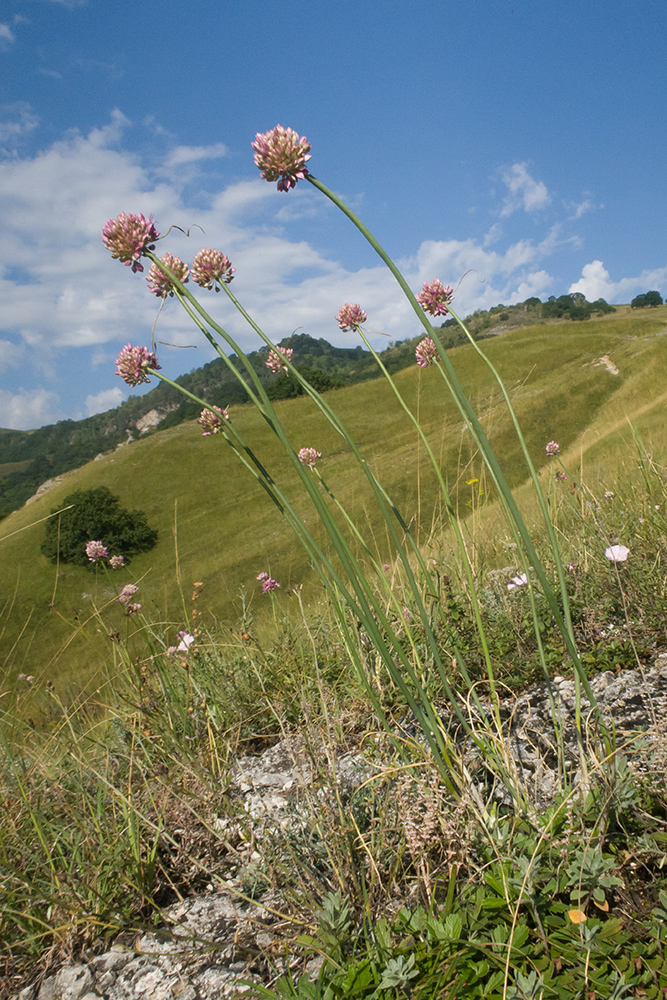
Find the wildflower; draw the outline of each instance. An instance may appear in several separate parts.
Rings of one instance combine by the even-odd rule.
[[[341,330],[345,331],[352,330],[365,323],[367,319],[367,315],[365,311],[361,309],[359,305],[355,303],[347,303],[339,308],[335,318]]]
[[[230,422],[230,417],[226,408],[224,409],[213,405],[211,409],[203,409],[197,421],[203,429],[202,436],[209,436],[212,434],[218,433],[225,420]]]
[[[148,369],[160,370],[161,366],[157,362],[156,354],[148,351],[147,347],[137,347],[127,344],[120,353],[116,361],[116,372],[128,385],[133,386],[150,381],[147,375]]]
[[[266,572],[261,572],[257,575],[256,579],[261,582],[266,580],[269,579],[269,574]]]
[[[116,600],[127,607],[130,605],[132,597],[137,593],[139,588],[136,584],[129,583],[124,586]]]
[[[552,440],[546,446],[546,452],[548,456],[552,456],[560,453],[560,447],[558,443]]]
[[[236,269],[232,267],[229,258],[220,251],[212,248],[204,248],[195,255],[190,273],[194,281],[202,287],[210,289],[215,287],[216,291],[220,290],[219,286],[230,283]]]
[[[127,605],[126,612],[127,615],[130,616],[139,612],[142,606],[140,603],[135,603]]]
[[[453,298],[453,289],[449,286],[443,286],[440,280],[436,279],[429,283],[424,283],[422,291],[417,294],[417,300],[425,312],[435,316],[442,315],[446,315],[449,311],[447,307],[451,302]]]
[[[390,564],[386,563],[382,567],[385,572],[389,572],[391,569],[391,568]]]
[[[512,590],[517,589],[526,585],[528,581],[526,573],[521,573],[512,578],[512,579],[507,585],[508,592]]]
[[[165,298],[174,294],[175,287],[172,281],[160,268],[156,263],[151,263],[147,280],[149,288],[153,293],[159,297]],[[189,266],[179,258],[167,252],[163,258],[159,258],[181,283],[187,283],[189,279]]]
[[[606,499],[610,499],[614,498],[614,492],[610,490],[606,490],[604,494],[604,498]]]
[[[124,557],[121,555],[115,555],[110,557],[109,561],[110,567],[114,570],[121,569],[124,565]]]
[[[290,128],[286,129],[279,125],[265,133],[256,133],[255,141],[251,144],[254,151],[254,160],[261,172],[261,176],[269,182],[277,180],[277,190],[286,192],[295,186],[298,179],[303,179],[309,174],[305,164],[311,157],[309,153],[311,146],[305,137],[299,137],[297,132]]]
[[[318,460],[322,457],[322,453],[313,448],[307,447],[309,448],[301,448],[298,453],[299,461],[304,465],[313,468]]]
[[[193,636],[185,631],[183,630],[177,633],[177,637],[181,640],[177,647],[177,651],[182,652],[188,652],[189,646],[195,641]]]
[[[273,373],[277,373],[283,370],[287,372],[289,371],[285,361],[291,362],[294,349],[277,346],[276,350],[270,349],[266,365]]]
[[[609,547],[605,550],[605,555],[608,560],[615,563],[626,561],[630,550],[625,546],[620,544],[616,544]]]
[[[108,551],[101,541],[97,541],[91,540],[86,543],[86,551],[89,561],[95,562],[102,558],[106,558],[108,555]]]
[[[425,368],[434,363],[438,356],[437,348],[435,343],[431,337],[425,337],[416,347],[415,353],[418,365]]]
[[[153,250],[155,242],[159,237],[159,233],[155,227],[153,217],[146,218],[143,214],[130,214],[120,213],[117,218],[108,220],[104,226],[102,232],[103,243],[110,251],[113,258],[117,258],[127,266],[131,266],[133,272],[143,272],[143,267],[138,260],[147,249]]]
[[[262,583],[262,589],[263,593],[267,593],[275,590],[280,588],[280,584],[275,580],[268,576]]]
[[[559,470],[554,475],[554,480],[558,482],[563,482],[567,480],[567,475],[563,471]]]

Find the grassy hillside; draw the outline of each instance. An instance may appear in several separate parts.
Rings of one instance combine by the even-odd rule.
[[[63,477],[59,486],[0,522],[2,565],[2,690],[12,692],[18,672],[48,678],[66,701],[85,683],[97,684],[114,665],[114,631],[141,630],[142,618],[125,619],[112,587],[136,580],[146,620],[164,623],[167,644],[196,615],[203,624],[234,622],[240,614],[242,589],[254,610],[265,614],[269,601],[260,594],[256,574],[265,569],[283,585],[278,599],[288,604],[287,588],[304,583],[306,600],[317,599],[306,558],[272,505],[220,437],[203,438],[196,423],[186,423],[138,440]],[[487,341],[484,346],[510,391],[535,461],[546,466],[544,444],[555,437],[569,466],[585,465],[587,474],[613,476],[634,459],[628,418],[634,420],[648,447],[665,456],[667,306],[638,316],[627,308],[598,320],[521,328]],[[383,379],[333,391],[327,397],[345,422],[380,479],[418,535],[440,559],[449,555],[432,531],[441,515],[431,474],[418,447],[416,435]],[[158,546],[109,579],[93,570],[50,564],[39,552],[44,519],[70,492],[107,485],[127,507],[142,509],[159,533]],[[493,504],[488,492],[480,498],[484,475],[436,369],[410,367],[395,378],[424,425],[457,496],[461,516]],[[377,531],[379,522],[349,454],[307,399],[299,398],[276,404],[295,448],[312,445],[323,453],[321,472],[332,490],[360,522],[382,562],[392,560],[389,544]],[[512,486],[525,482],[523,460],[491,375],[470,345],[450,351],[459,376],[484,423]],[[275,477],[291,489],[291,470],[260,417],[249,406],[232,407],[231,416]],[[202,583],[196,604],[190,599],[194,582]],[[308,517],[303,498],[295,497],[296,507]]]

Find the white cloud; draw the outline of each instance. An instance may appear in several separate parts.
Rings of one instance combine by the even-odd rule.
[[[582,201],[577,203],[572,201],[563,203],[566,209],[570,214],[568,218],[575,221],[582,217],[585,213],[593,212],[605,206],[595,204],[590,198],[586,198]]]
[[[501,217],[508,216],[521,208],[528,213],[533,213],[546,207],[552,199],[544,182],[534,180],[527,170],[527,163],[522,163],[516,163],[502,171],[502,179],[508,189],[508,194],[505,198],[503,207],[500,213]]]
[[[39,388],[31,391],[20,389],[16,394],[0,389],[0,426],[9,429],[32,429],[57,421],[65,416],[62,409],[58,395],[43,388]]]
[[[583,266],[581,278],[570,286],[568,292],[582,292],[590,302],[602,298],[610,302],[627,302],[637,294],[650,290],[657,290],[664,294],[667,292],[667,267],[648,270],[643,271],[638,277],[631,277],[623,278],[617,281],[612,281],[609,273],[601,260],[595,260]]]
[[[0,23],[0,47],[6,48],[15,42],[15,37],[8,24]]]
[[[171,152],[167,158],[166,163],[167,167],[195,162],[208,159],[215,159],[224,157],[227,153],[226,147],[222,142],[208,146],[178,146]]]
[[[124,396],[122,389],[118,386],[108,390],[104,390],[86,397],[85,403],[88,416],[92,416],[118,406],[122,403]]]

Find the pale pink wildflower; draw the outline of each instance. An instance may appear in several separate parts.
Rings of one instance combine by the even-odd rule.
[[[261,172],[261,176],[269,182],[277,180],[277,190],[286,192],[295,187],[297,180],[305,178],[309,172],[305,165],[309,159],[310,144],[304,136],[300,137],[297,132],[290,128],[285,129],[280,124],[265,133],[257,133],[252,146],[254,153],[254,160]]]
[[[229,258],[219,250],[211,248],[204,248],[195,255],[190,273],[194,281],[202,287],[219,291],[222,284],[230,284],[236,269],[232,267]]]
[[[605,550],[605,555],[608,560],[615,563],[624,562],[627,560],[630,550],[625,546],[621,544],[616,544],[609,547]]]
[[[270,592],[280,588],[280,584],[275,580],[269,577],[262,582],[262,589],[263,593]]]
[[[134,347],[127,343],[120,353],[116,361],[116,372],[129,386],[134,386],[151,381],[147,376],[148,369],[160,370],[161,366],[157,362],[156,354],[151,352],[145,347],[140,346]]]
[[[156,296],[165,298],[174,294],[175,287],[172,281],[167,275],[154,261],[150,267],[147,280],[149,288]],[[159,258],[182,284],[188,283],[190,273],[188,264],[167,251],[163,258]]]
[[[306,448],[301,448],[298,453],[299,461],[304,465],[313,468],[318,460],[322,457],[322,453],[313,448],[310,447]]]
[[[270,369],[273,373],[277,373],[281,371],[289,372],[288,366],[285,364],[285,360],[291,362],[294,349],[277,346],[275,350],[273,348],[269,352],[268,359],[265,366]]]
[[[139,589],[137,585],[130,583],[124,586],[116,600],[122,604],[129,607],[132,599]]]
[[[546,452],[547,456],[553,456],[560,453],[560,447],[558,443],[552,440],[546,444]]]
[[[121,569],[124,565],[124,557],[121,555],[115,555],[110,557],[109,561],[110,567],[114,570]]]
[[[434,363],[438,357],[438,353],[436,345],[431,337],[425,337],[417,346],[415,350],[415,354],[418,365],[424,368]]]
[[[338,311],[335,318],[341,330],[345,331],[354,329],[367,322],[367,315],[365,311],[361,309],[359,305],[355,303],[345,303]]]
[[[508,592],[509,591],[520,588],[526,585],[528,581],[526,573],[521,573],[512,578],[511,580],[507,585]]]
[[[108,555],[108,550],[101,541],[89,540],[85,547],[87,556],[90,562],[95,562],[102,558],[106,558]]]
[[[203,409],[197,421],[203,429],[202,436],[208,436],[219,432],[225,421],[230,421],[230,417],[226,408],[222,409],[213,405],[211,409]]]
[[[449,311],[447,307],[451,302],[453,298],[453,289],[449,286],[444,286],[440,280],[436,279],[429,283],[424,283],[422,291],[417,294],[417,300],[425,312],[435,316],[446,315]]]
[[[102,231],[102,237],[104,244],[111,253],[113,258],[118,259],[126,265],[132,267],[133,272],[143,272],[143,267],[139,260],[146,250],[154,250],[154,245],[160,234],[156,229],[152,215],[147,218],[142,214],[132,214],[120,213],[118,217],[108,220],[105,224]]]
[[[177,633],[177,637],[181,640],[177,647],[177,651],[182,652],[188,652],[189,646],[195,641],[194,636],[183,630]]]
[[[261,582],[266,580],[269,579],[269,575],[267,572],[263,571],[257,575],[256,579]]]

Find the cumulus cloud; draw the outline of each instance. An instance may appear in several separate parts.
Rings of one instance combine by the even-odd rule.
[[[15,393],[0,389],[0,426],[9,429],[33,429],[62,419],[65,415],[60,404],[60,399],[57,394],[43,388],[27,391],[21,388]]]
[[[582,292],[590,302],[603,297],[606,301],[618,303],[627,302],[637,294],[650,290],[658,290],[663,294],[667,293],[667,267],[648,270],[643,271],[639,276],[623,278],[617,281],[612,281],[609,273],[601,260],[595,260],[583,266],[582,277],[568,288],[569,293]]]
[[[101,391],[95,394],[87,395],[85,402],[87,415],[91,416],[119,406],[123,400],[123,390],[118,386],[111,389]]]
[[[529,213],[533,213],[545,208],[552,200],[545,183],[535,180],[528,172],[527,163],[514,163],[510,168],[505,168],[501,173],[502,179],[508,190],[500,213],[503,217],[508,216],[521,209]]]

